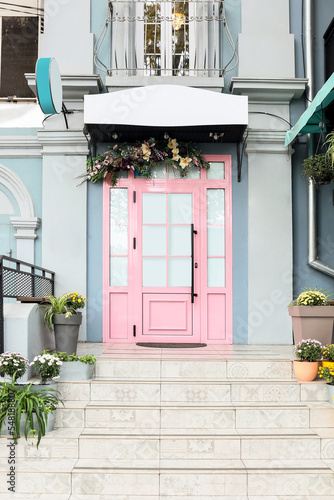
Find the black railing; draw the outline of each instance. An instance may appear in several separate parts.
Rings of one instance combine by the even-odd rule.
[[[0,258],[0,353],[4,351],[4,298],[41,298],[54,294],[54,272],[29,263],[1,255]]]

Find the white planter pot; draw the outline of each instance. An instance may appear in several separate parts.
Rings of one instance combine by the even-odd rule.
[[[80,361],[67,361],[62,364],[60,372],[60,376],[59,381],[86,380],[92,379],[94,372],[95,364],[91,365],[84,363]]]

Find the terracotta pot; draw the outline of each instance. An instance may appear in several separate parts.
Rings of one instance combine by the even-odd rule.
[[[289,314],[292,319],[292,324],[294,336],[294,343],[295,345],[303,339],[307,339],[309,338],[318,340],[323,345],[332,344],[334,320],[334,307],[330,306],[289,306]]]
[[[318,361],[312,362],[296,360],[294,360],[293,365],[294,371],[296,378],[300,381],[312,381],[316,378],[318,371],[318,365],[319,365]]]

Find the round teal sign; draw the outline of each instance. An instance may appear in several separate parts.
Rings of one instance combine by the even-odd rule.
[[[62,88],[61,77],[57,63],[54,58],[38,58],[36,65],[36,77],[37,95],[41,109],[46,114],[57,114],[61,112],[62,108]]]

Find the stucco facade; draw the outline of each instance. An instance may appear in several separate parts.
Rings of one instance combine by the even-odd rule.
[[[287,305],[303,286],[331,289],[333,279],[307,266],[307,181],[300,176],[302,160],[308,155],[303,137],[292,147],[284,147],[285,133],[305,109],[305,90],[307,82],[303,71],[300,41],[301,23],[301,0],[224,0],[226,18],[238,58],[219,75],[209,74],[144,76],[140,74],[115,74],[112,56],[115,40],[110,31],[100,43],[108,3],[95,0],[71,0],[64,2],[44,1],[45,19],[44,32],[40,37],[39,57],[53,57],[57,60],[62,78],[64,104],[70,113],[66,115],[68,129],[63,114],[44,117],[35,101],[10,103],[1,100],[0,107],[6,106],[6,118],[0,118],[0,192],[1,254],[12,250],[13,256],[53,270],[56,274],[56,295],[76,290],[88,298],[81,340],[103,341],[103,312],[107,306],[103,292],[103,184],[80,184],[79,176],[85,173],[90,144],[84,133],[84,95],[101,93],[158,84],[187,85],[205,90],[248,97],[248,126],[239,149],[236,142],[203,140],[196,145],[204,155],[220,155],[231,158],[231,206],[232,242],[231,275],[232,305],[231,318],[233,343],[248,344],[292,344],[291,320],[287,312]],[[313,7],[316,42],[314,49],[317,90],[324,82],[322,37],[332,16],[333,3],[316,0]],[[324,187],[319,194],[320,213],[319,234],[320,252],[331,262],[334,237],[331,221],[331,187]],[[226,31],[222,31],[220,43],[222,67],[232,58],[233,51],[226,37]],[[104,152],[111,142],[96,139],[96,152]],[[35,90],[34,74],[25,76],[30,87]],[[22,119],[17,112],[22,107]],[[29,117],[23,123],[23,113]],[[108,67],[107,75],[101,70]],[[221,314],[218,310],[209,314]]]

